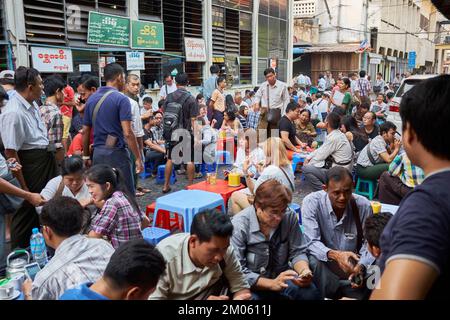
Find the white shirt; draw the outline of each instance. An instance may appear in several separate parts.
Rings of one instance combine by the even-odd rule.
[[[177,89],[177,87],[175,83],[173,82],[170,86],[166,84],[161,87],[159,95],[160,97],[165,99],[166,98],[168,94],[175,92]]]
[[[140,116],[141,115],[139,105],[134,99],[128,97],[130,101],[131,106],[132,120],[132,129],[136,137],[136,138],[143,137],[144,133],[142,123]]]
[[[325,165],[325,161],[331,154],[334,160],[333,166],[351,161],[348,165],[341,165],[351,171],[353,165],[351,160],[353,159],[353,151],[350,143],[347,138],[345,134],[338,129],[331,132],[326,138],[324,144],[319,148],[308,156],[308,159],[311,159],[310,164],[316,167],[320,168]]]
[[[255,95],[255,103],[260,103],[261,107],[273,109],[281,109],[282,117],[285,113],[286,107],[290,101],[290,97],[287,89],[287,85],[283,81],[276,80],[275,84],[271,87],[266,80],[259,88]],[[267,91],[269,87],[269,94]],[[268,93],[269,95],[269,102],[268,99]]]
[[[57,191],[63,178],[61,175],[50,180],[45,187],[40,193],[43,198],[47,200],[53,199]],[[75,196],[68,187],[64,186],[63,190],[61,195],[73,198],[79,201],[84,200],[91,198],[87,185],[84,182],[83,185],[78,193]],[[37,207],[36,210],[40,215],[42,207]]]

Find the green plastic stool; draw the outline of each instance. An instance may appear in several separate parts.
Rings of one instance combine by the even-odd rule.
[[[377,180],[367,180],[359,178],[358,179],[357,181],[355,193],[359,195],[365,196],[369,198],[369,200],[373,200],[377,184]]]

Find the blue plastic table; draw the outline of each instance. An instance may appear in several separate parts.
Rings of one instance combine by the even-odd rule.
[[[159,210],[164,210],[182,215],[183,218],[184,232],[190,232],[190,228],[194,215],[207,209],[213,209],[221,206],[223,214],[226,213],[223,199],[220,194],[198,190],[182,190],[161,197],[156,200],[155,210],[153,220],[153,227],[155,227],[157,216]]]

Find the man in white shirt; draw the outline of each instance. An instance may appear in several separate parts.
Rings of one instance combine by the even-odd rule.
[[[162,100],[166,99],[167,95],[176,91],[177,89],[177,87],[174,81],[172,76],[168,74],[167,73],[164,77],[165,84],[161,87],[159,95],[160,96],[160,100]]]
[[[337,165],[345,167],[350,171],[352,170],[353,160],[353,151],[350,143],[344,134],[339,130],[340,124],[340,117],[337,113],[331,112],[327,117],[325,121],[327,128],[328,135],[323,145],[307,157],[304,163],[303,172],[305,176],[306,182],[310,184],[314,191],[322,190],[326,180],[326,174],[329,169]]]

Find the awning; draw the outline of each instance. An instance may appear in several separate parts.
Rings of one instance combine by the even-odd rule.
[[[359,49],[359,44],[340,44],[336,45],[330,44],[331,45],[314,46],[309,48],[305,48],[305,53],[330,53],[334,52],[351,53],[357,53],[358,47]]]

